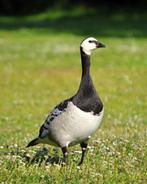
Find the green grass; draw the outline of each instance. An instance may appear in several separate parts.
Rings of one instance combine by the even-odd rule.
[[[84,10],[80,11],[70,13],[59,11],[42,14],[30,17],[12,18],[1,17],[0,20],[0,124],[0,151],[1,155],[0,160],[0,183],[35,183],[70,183],[75,184],[79,183],[122,184],[145,184],[147,180],[146,170],[147,168],[146,127],[147,115],[146,111],[147,107],[147,59],[146,55],[147,45],[147,37],[146,15],[133,15],[129,17],[125,15],[114,14],[109,17],[90,13],[85,14]],[[78,87],[80,81],[81,71],[79,52],[79,44],[84,37],[89,35],[97,37],[101,41],[107,45],[107,48],[95,51],[92,56],[91,69],[92,77],[96,87],[105,105],[105,116],[101,126],[89,142],[89,149],[84,163],[80,170],[77,165],[81,155],[74,150],[80,150],[79,146],[70,148],[69,163],[65,166],[54,164],[45,165],[46,154],[42,159],[44,160],[39,164],[37,163],[29,164],[26,160],[28,157],[33,158],[37,151],[45,147],[49,148],[49,156],[63,158],[60,149],[57,157],[54,149],[50,146],[42,145],[33,148],[25,149],[26,144],[38,134],[38,130],[48,112],[58,103],[62,100],[69,97],[75,93]]]

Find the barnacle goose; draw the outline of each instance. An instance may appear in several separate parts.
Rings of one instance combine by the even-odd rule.
[[[30,142],[27,146],[28,147],[36,145],[40,143],[44,143],[56,146],[61,147],[63,154],[64,160],[66,163],[68,152],[68,147],[73,145],[80,144],[82,150],[82,154],[81,159],[79,164],[80,166],[83,162],[88,141],[93,133],[94,133],[100,124],[103,117],[104,110],[102,102],[97,94],[92,81],[90,74],[90,57],[92,50],[98,48],[105,47],[105,45],[101,43],[94,38],[90,37],[85,39],[81,43],[80,48],[82,67],[82,73],[81,82],[78,90],[76,94],[70,98],[66,99],[55,107],[45,120],[44,124],[40,127],[39,136]]]

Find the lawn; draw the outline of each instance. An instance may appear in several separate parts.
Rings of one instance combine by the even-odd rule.
[[[38,183],[63,183],[76,184],[80,183],[91,184],[95,183],[102,184],[147,184],[147,149],[146,145],[147,135],[147,115],[146,111],[147,107],[147,43],[147,32],[146,15],[141,15],[135,14],[131,15],[123,14],[101,15],[90,12],[86,13],[83,9],[70,12],[52,10],[48,12],[33,16],[16,18],[0,17],[0,126],[0,183],[6,184],[15,183],[37,184]],[[47,114],[52,108],[62,100],[71,96],[76,92],[80,81],[81,73],[81,67],[79,51],[79,44],[86,36],[94,36],[107,45],[106,49],[100,49],[94,52],[92,56],[91,67],[91,74],[95,85],[104,103],[105,109],[105,115],[101,126],[89,142],[89,147],[84,164],[81,168],[76,168],[81,155],[79,146],[71,147],[70,151],[68,164],[64,166],[56,163],[51,163],[52,160],[62,159],[61,151],[50,146],[46,145],[40,145],[26,149],[25,147],[29,141],[38,135],[38,130]],[[41,154],[35,161],[27,161],[33,159],[37,153],[43,149],[48,148],[48,153]],[[50,161],[47,165],[45,161],[48,157],[50,155]]]

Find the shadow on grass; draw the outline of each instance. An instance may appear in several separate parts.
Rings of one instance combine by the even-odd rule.
[[[62,164],[62,160],[58,155],[56,151],[54,156],[50,156],[47,148],[45,148],[45,147],[37,151],[31,159],[30,158],[27,160],[27,155],[25,155],[25,160],[28,161],[30,165],[31,164],[36,164],[40,166],[41,166],[41,165],[44,161],[46,166],[47,165],[52,164],[50,165],[56,164],[60,164],[58,165]]]
[[[36,16],[30,17],[16,17],[11,18],[1,17],[0,20],[0,30],[6,31],[17,30],[25,28],[30,29],[34,29],[38,31],[46,31],[46,32],[55,34],[58,33],[68,33],[76,35],[88,36],[91,35],[95,36],[97,35],[107,37],[147,37],[147,26],[146,22],[147,14],[135,13],[115,13],[105,12],[105,11],[101,13],[94,12],[90,13],[84,12],[79,14],[75,14],[69,11],[67,11],[59,16],[55,17],[53,17],[54,11],[50,12],[52,13],[46,14],[40,18],[39,16],[35,17]]]
[[[25,149],[17,145],[9,145],[11,146],[5,145],[7,146],[3,147],[3,151],[1,150],[0,154],[3,160],[4,157],[9,163],[13,162],[13,161],[19,165],[36,165],[41,166],[43,163],[46,167],[48,165],[52,165],[56,164],[61,165],[65,165],[63,158],[59,156],[58,151],[59,150],[54,148],[53,151],[54,151],[52,155],[50,155],[48,148],[44,147],[39,149],[31,150]]]

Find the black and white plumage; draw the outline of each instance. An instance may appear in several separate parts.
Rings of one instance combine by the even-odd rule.
[[[100,124],[103,117],[104,110],[103,105],[94,87],[90,74],[90,57],[92,50],[97,49],[95,48],[106,47],[94,38],[90,37],[84,40],[83,40],[80,46],[81,59],[82,65],[82,73],[81,82],[78,90],[76,94],[70,98],[65,100],[55,107],[51,113],[47,117],[43,125],[41,126],[38,137],[30,142],[27,147],[37,145],[35,144],[44,143],[61,147],[64,156],[65,162],[67,157],[67,148],[76,144],[80,144],[82,149],[82,156],[79,165],[82,164],[87,146],[88,140],[91,136],[96,130]]]

